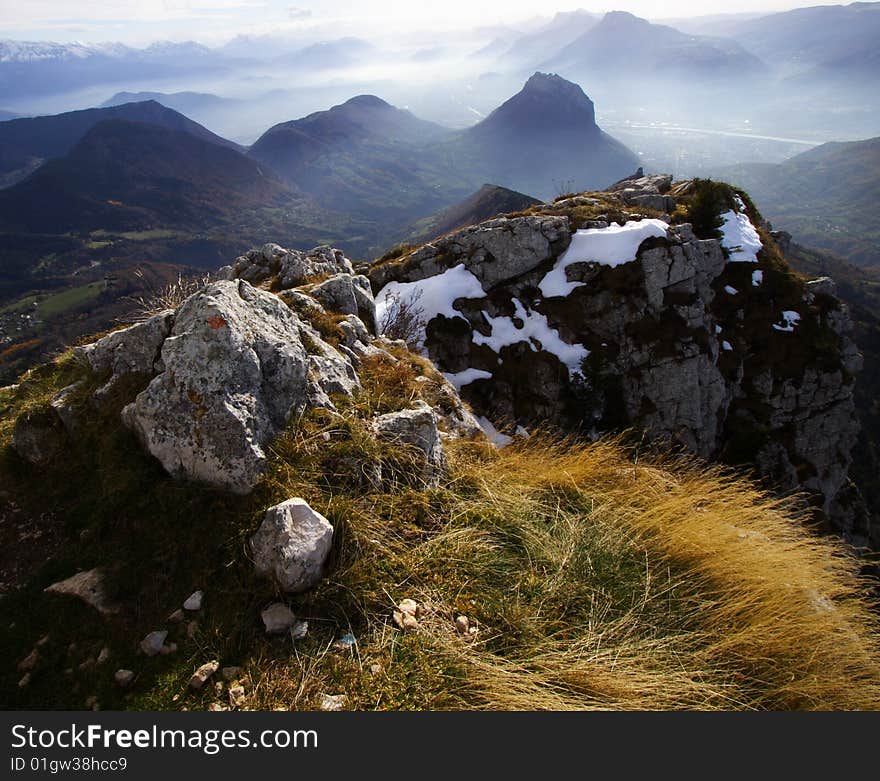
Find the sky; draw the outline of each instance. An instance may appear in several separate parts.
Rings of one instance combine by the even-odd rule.
[[[144,45],[157,40],[196,40],[209,44],[220,44],[239,34],[287,33],[336,37],[340,35],[420,33],[434,29],[461,29],[502,24],[525,26],[538,12],[545,17],[557,12],[580,8],[599,13],[609,10],[624,10],[651,19],[738,12],[765,13],[811,4],[786,0],[680,0],[673,6],[666,0],[572,0],[557,0],[546,5],[529,0],[491,0],[482,3],[471,0],[444,0],[440,3],[411,0],[181,0],[98,0],[75,4],[68,0],[0,0],[0,37],[20,40],[87,41],[119,41],[133,45]]]

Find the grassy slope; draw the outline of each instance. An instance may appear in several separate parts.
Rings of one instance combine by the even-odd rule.
[[[795,157],[779,165],[743,165],[724,170],[724,178],[741,186],[748,191],[774,226],[791,232],[799,243],[832,251],[859,265],[880,265],[880,223],[875,206],[880,195],[880,137],[863,141],[825,144]]]
[[[347,693],[351,707],[366,709],[483,708],[880,708],[878,625],[852,560],[837,543],[805,532],[798,509],[777,503],[745,481],[693,462],[639,458],[615,440],[582,446],[538,436],[500,453],[478,442],[449,445],[451,476],[440,488],[429,490],[407,482],[404,456],[377,443],[366,431],[364,419],[436,392],[436,373],[421,360],[399,352],[400,364],[374,359],[363,368],[364,392],[337,417],[315,411],[293,425],[273,446],[271,470],[251,497],[226,496],[170,480],[118,422],[118,407],[138,389],[135,382],[101,415],[86,401],[97,377],[80,389],[81,430],[55,464],[42,471],[24,465],[8,446],[15,417],[41,408],[55,391],[83,374],[68,357],[28,374],[18,389],[2,391],[0,484],[7,503],[0,529],[1,568],[21,582],[0,601],[0,706],[78,708],[93,694],[104,708],[205,708],[218,696],[210,685],[199,695],[185,691],[192,670],[208,659],[243,666],[248,708],[314,708],[321,693]],[[327,578],[314,591],[288,599],[296,614],[310,621],[309,637],[294,647],[289,640],[265,640],[258,611],[278,596],[268,582],[255,580],[245,546],[268,504],[301,495],[329,518],[337,530]],[[52,581],[99,564],[111,566],[111,584],[125,612],[108,622],[77,602],[41,592]],[[206,589],[205,607],[193,637],[172,628],[179,652],[150,660],[136,655],[137,642],[149,631],[167,626],[166,617],[196,588]],[[390,609],[405,596],[431,606],[419,632],[402,636],[391,624]],[[30,685],[19,689],[15,665],[48,633]],[[377,491],[363,475],[379,459],[401,478]],[[112,672],[120,666],[137,671],[139,677],[127,693],[113,687]],[[476,622],[480,633],[468,640],[456,634],[452,620],[462,612]],[[332,641],[350,630],[358,640],[353,650],[333,651]],[[88,664],[105,644],[113,656],[104,666]]]

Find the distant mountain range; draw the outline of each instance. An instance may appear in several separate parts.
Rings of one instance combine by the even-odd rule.
[[[94,125],[65,156],[47,162],[23,182],[0,192],[0,229],[8,232],[59,233],[101,230],[139,230],[161,228],[207,229],[210,225],[242,209],[277,204],[289,190],[272,173],[232,147],[189,132],[158,125],[116,118],[103,120]]]
[[[794,157],[779,165],[746,164],[719,170],[718,176],[747,190],[765,215],[777,227],[790,232],[799,243],[829,250],[861,266],[880,266],[880,214],[877,209],[880,198],[880,137],[862,141],[824,144]]]
[[[769,63],[782,66],[791,71],[802,72],[815,67],[855,58],[869,57],[877,48],[877,43],[880,38],[880,2],[800,8],[741,21],[726,22],[719,27],[719,33],[737,41],[748,50]]]
[[[242,231],[246,211],[253,226],[267,221],[293,242],[314,235],[319,225],[335,231],[334,241],[358,252],[467,197],[486,181],[546,199],[564,190],[602,187],[632,172],[639,164],[635,155],[596,126],[594,105],[578,86],[556,75],[534,74],[521,90],[480,123],[464,131],[453,131],[423,120],[372,95],[360,95],[330,109],[271,127],[249,150],[237,146],[155,100],[0,123],[0,174],[10,186],[0,190],[0,229],[9,233],[80,234],[104,231],[119,233],[169,230],[199,233],[222,224]],[[485,194],[471,207],[502,210]]]
[[[501,105],[485,119],[438,146],[438,150],[452,168],[462,171],[471,189],[487,181],[545,199],[573,190],[601,189],[633,172],[640,165],[637,156],[621,143],[602,131],[596,123],[594,105],[579,86],[554,74],[536,73],[530,77],[521,91]]]
[[[693,80],[716,80],[757,75],[766,72],[766,65],[735,42],[726,39],[684,34],[674,28],[650,23],[629,13],[616,11],[609,13],[540,66],[545,69],[552,69],[578,80],[610,78],[616,81],[633,81],[636,74],[688,75]]]
[[[410,216],[435,210],[457,191],[450,185],[447,173],[432,167],[433,161],[422,151],[427,144],[449,135],[450,131],[395,107],[375,96],[361,95],[331,109],[271,127],[248,150],[252,157],[276,171],[286,181],[293,183],[328,207],[380,217],[404,214]]]
[[[146,102],[72,112],[52,116],[16,119],[0,123],[0,186],[8,186],[23,179],[47,160],[65,155],[97,124],[108,119],[119,119],[150,124],[189,134],[208,142],[234,149],[241,149],[235,144],[220,137],[183,115],[152,100]]]
[[[534,74],[521,90],[479,124],[458,133],[422,120],[373,96],[359,96],[331,109],[270,128],[250,149],[249,154],[327,206],[360,214],[421,216],[463,197],[487,181],[547,198],[560,193],[558,188],[599,188],[619,179],[639,166],[635,154],[597,128],[593,104],[578,86],[555,75]]]

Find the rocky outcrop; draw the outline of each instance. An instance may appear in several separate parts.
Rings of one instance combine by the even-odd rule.
[[[327,246],[318,247],[308,252],[286,249],[276,244],[269,243],[258,249],[252,250],[237,259],[232,265],[220,269],[218,276],[222,279],[242,279],[253,284],[258,284],[270,279],[276,279],[280,289],[289,289],[303,284],[317,276],[327,276],[339,273],[353,273],[352,264],[341,251]]]
[[[223,273],[228,279],[211,283],[185,301],[177,310],[161,313],[142,323],[114,333],[78,350],[79,356],[103,383],[93,398],[103,403],[124,378],[137,377],[143,390],[120,411],[124,422],[171,475],[237,493],[249,493],[265,471],[267,446],[297,414],[315,406],[336,412],[336,401],[354,396],[361,388],[358,370],[364,360],[377,357],[392,364],[398,362],[373,335],[376,308],[368,278],[351,273],[351,264],[339,251],[320,247],[308,253],[285,250],[274,244],[244,255]],[[453,388],[438,376],[431,383],[437,406],[403,411],[401,418],[375,422],[377,435],[413,445],[421,458],[417,479],[436,485],[443,473],[442,437],[476,436],[480,428]],[[64,444],[65,430],[75,426],[74,408],[67,409],[72,388],[56,398],[64,413],[52,406],[41,417],[21,418],[16,430],[17,449],[28,461],[44,464],[56,456]],[[331,334],[325,339],[312,322]],[[276,292],[255,287],[248,279]]]
[[[722,240],[697,238],[688,224],[671,226],[669,217],[651,220],[626,212],[626,204],[672,211],[678,197],[694,190],[665,176],[630,178],[606,194],[577,196],[533,210],[536,214],[494,220],[467,229],[374,268],[369,273],[380,310],[389,291],[428,300],[424,326],[424,351],[457,386],[474,410],[508,432],[546,422],[592,434],[635,426],[657,439],[674,442],[707,459],[750,465],[782,491],[806,489],[820,509],[845,533],[852,527],[841,504],[857,428],[853,413],[853,378],[859,367],[858,353],[848,335],[848,312],[825,282],[806,284],[789,271],[766,233],[756,262],[738,262],[737,231],[757,235],[741,200],[725,217],[733,223]],[[602,210],[609,212],[586,221],[579,215]],[[461,267],[476,279],[460,285]],[[576,214],[580,230],[570,228]],[[436,301],[445,288],[448,300]],[[650,203],[641,196],[664,198]]]

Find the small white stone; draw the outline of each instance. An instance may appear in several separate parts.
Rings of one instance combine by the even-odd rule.
[[[467,634],[470,627],[470,623],[468,617],[464,615],[459,615],[455,620],[455,625],[456,629],[459,634]]]
[[[401,601],[398,605],[398,610],[405,615],[409,615],[416,617],[418,612],[419,606],[413,599],[408,598]]]
[[[285,633],[293,626],[296,621],[295,617],[291,610],[284,603],[274,603],[262,611],[261,615],[265,628],[266,634],[272,635]]]
[[[418,621],[415,616],[409,613],[404,613],[400,611],[394,611],[393,616],[393,620],[396,626],[405,632],[411,632],[416,631],[419,627]]]
[[[109,647],[105,646],[101,650],[97,658],[97,663],[102,664],[106,663],[110,659],[111,653]]]
[[[185,619],[185,614],[182,609],[178,609],[168,616],[168,623],[177,624],[182,623]]]
[[[244,706],[245,702],[245,692],[244,687],[240,685],[230,687],[228,693],[229,702],[230,706],[239,708]]]
[[[27,673],[19,680],[18,685],[19,688],[23,688],[27,687],[30,683],[31,679],[31,673]]]
[[[133,671],[125,669],[118,669],[114,675],[114,679],[117,685],[123,688],[127,687],[131,684],[135,677],[135,673]]]
[[[201,608],[204,594],[202,590],[197,590],[187,598],[183,605],[183,608],[188,611],[199,611]]]
[[[319,709],[322,711],[329,711],[334,712],[346,710],[347,699],[344,694],[331,695],[322,693],[319,705]]]
[[[295,642],[305,638],[308,633],[309,625],[307,621],[297,620],[290,629],[291,640]]]
[[[159,653],[164,656],[170,655],[178,650],[178,645],[174,642],[163,645]]]
[[[198,668],[190,679],[189,686],[194,689],[201,689],[208,680],[219,668],[219,662],[215,659],[202,665]]]
[[[150,632],[140,643],[140,648],[143,653],[148,656],[156,656],[161,652],[168,634],[166,630]]]

